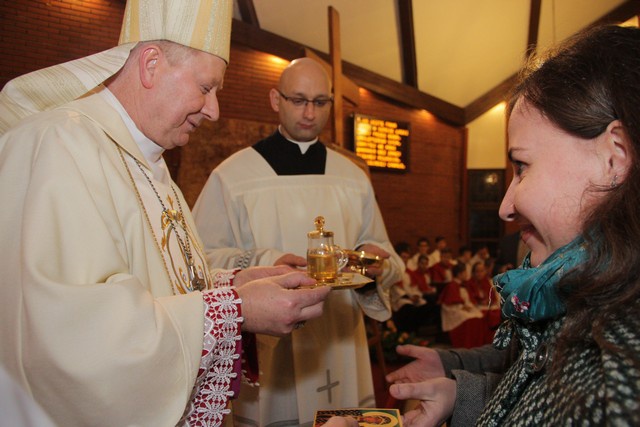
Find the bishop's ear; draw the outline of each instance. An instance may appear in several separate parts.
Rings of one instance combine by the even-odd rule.
[[[149,46],[141,52],[139,60],[140,79],[143,86],[148,89],[154,86],[154,78],[157,74],[161,52],[156,46]]]

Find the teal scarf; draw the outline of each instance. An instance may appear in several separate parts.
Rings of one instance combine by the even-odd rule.
[[[531,267],[530,254],[525,258],[520,268],[503,273],[494,277],[494,283],[502,298],[502,313],[504,320],[496,332],[493,343],[496,349],[507,349],[513,339],[517,339],[520,355],[503,378],[478,422],[478,425],[498,426],[504,424],[504,419],[522,397],[531,382],[531,378],[539,373],[553,356],[554,340],[564,321],[563,316],[566,312],[566,307],[557,292],[557,283],[568,273],[586,261],[586,244],[581,236],[552,253],[539,267]]]
[[[556,285],[565,274],[584,262],[586,258],[586,245],[583,238],[579,236],[568,244],[558,249],[552,254],[538,267],[530,267],[530,253],[526,256],[521,267],[498,275],[494,277],[494,283],[502,298],[502,314],[504,319],[517,319],[529,323],[556,318],[565,313],[566,307],[557,294]]]

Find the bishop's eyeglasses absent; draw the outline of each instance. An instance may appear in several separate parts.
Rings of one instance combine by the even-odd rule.
[[[310,103],[316,108],[323,108],[329,105],[333,101],[333,97],[321,97],[313,99],[309,99],[302,97],[291,97],[286,95],[279,90],[277,90],[280,96],[287,102],[291,102],[294,107],[306,107]]]

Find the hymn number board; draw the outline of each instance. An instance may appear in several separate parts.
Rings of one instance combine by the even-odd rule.
[[[354,114],[354,152],[365,161],[371,169],[405,172],[408,167],[408,147],[410,132],[409,123],[404,123],[376,118],[359,114]]]

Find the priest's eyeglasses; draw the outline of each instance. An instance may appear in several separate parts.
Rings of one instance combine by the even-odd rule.
[[[305,107],[310,103],[316,108],[323,108],[330,104],[333,100],[332,97],[327,98],[325,97],[316,98],[311,100],[303,97],[291,97],[286,95],[279,90],[278,92],[282,98],[286,101],[291,102],[293,106],[298,108]]]

